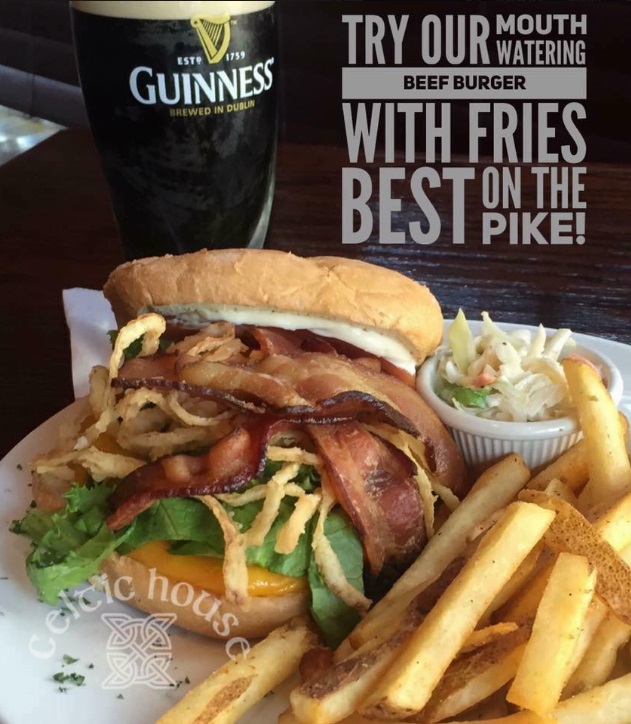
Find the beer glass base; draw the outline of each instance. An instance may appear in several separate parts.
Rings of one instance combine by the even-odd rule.
[[[263,248],[267,236],[273,203],[275,186],[275,171],[272,170],[271,178],[264,205],[260,216],[251,238],[246,248]],[[275,160],[275,153],[272,168],[275,169],[276,158]]]

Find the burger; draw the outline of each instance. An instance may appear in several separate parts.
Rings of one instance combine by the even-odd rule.
[[[307,609],[330,645],[339,642],[358,619],[419,554],[435,529],[435,509],[453,507],[467,490],[467,476],[460,453],[444,427],[414,389],[416,367],[437,348],[443,331],[439,305],[427,288],[394,271],[360,261],[333,257],[304,258],[273,250],[205,250],[191,254],[136,260],[116,268],[103,288],[118,321],[109,366],[92,369],[89,394],[72,426],[61,431],[57,448],[32,462],[34,503],[12,530],[30,537],[33,546],[27,560],[27,572],[43,601],[54,604],[62,592],[88,580],[106,581],[114,595],[149,613],[175,611],[178,625],[204,635],[223,637],[230,628],[245,636],[260,636]]]

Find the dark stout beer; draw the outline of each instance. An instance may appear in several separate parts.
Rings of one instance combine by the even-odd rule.
[[[191,251],[202,248],[261,247],[265,238],[273,197],[277,123],[276,100],[277,29],[274,2],[72,2],[72,21],[80,78],[91,127],[109,186],[127,258]]]

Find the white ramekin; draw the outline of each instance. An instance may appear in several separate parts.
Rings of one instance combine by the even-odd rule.
[[[479,469],[510,453],[517,453],[522,456],[528,467],[532,470],[552,460],[577,442],[582,435],[576,417],[565,417],[547,421],[523,423],[487,420],[459,411],[442,400],[435,392],[437,373],[437,357],[431,357],[423,364],[417,376],[417,390],[451,432],[467,463],[471,468]],[[623,391],[623,379],[618,369],[607,357],[581,345],[576,345],[571,351],[588,359],[598,368],[615,404],[619,404]]]

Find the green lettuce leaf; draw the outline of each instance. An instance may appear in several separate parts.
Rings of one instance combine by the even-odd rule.
[[[312,555],[308,570],[308,579],[312,596],[311,613],[327,644],[332,647],[337,647],[359,621],[359,614],[329,590],[323,580]],[[358,537],[348,518],[341,510],[335,509],[328,516],[325,522],[324,531],[334,550],[349,582],[359,591],[364,592],[363,573],[363,549]]]
[[[487,408],[487,397],[494,390],[490,386],[479,388],[471,388],[445,382],[441,387],[438,393],[441,398],[448,403],[453,405],[454,400],[464,407]]]
[[[278,533],[293,511],[294,506],[292,498],[286,497],[281,504],[278,515],[261,546],[248,548],[245,554],[248,564],[262,567],[277,573],[293,577],[301,577],[307,575],[311,552],[311,538],[313,519],[309,524],[307,530],[302,534],[296,547],[289,555],[278,554],[274,550]],[[222,557],[224,550],[224,540],[218,522],[213,518],[213,525],[217,530],[211,532],[208,541],[191,541],[171,547],[171,552],[180,555],[205,555],[215,557]],[[223,506],[230,510],[232,519],[240,526],[242,532],[250,528],[256,516],[263,506],[263,501],[255,501],[245,505],[233,508]]]
[[[142,352],[143,335],[141,335],[128,346],[124,351],[125,360],[131,360],[138,356]],[[165,352],[171,344],[171,341],[162,336],[159,341],[159,348],[160,352]],[[116,342],[120,330],[111,330],[107,332],[112,348],[113,348]]]
[[[142,350],[143,337],[141,336],[132,342],[124,351],[125,360],[131,360],[138,356]],[[110,330],[108,334],[113,349],[120,330]]]
[[[12,530],[31,539],[33,548],[27,559],[27,572],[41,599],[54,605],[63,590],[78,585],[99,571],[101,562],[115,551],[125,554],[155,540],[169,540],[172,553],[180,555],[203,555],[222,557],[224,549],[224,538],[218,522],[210,510],[200,501],[188,498],[171,498],[159,500],[138,516],[132,524],[121,531],[111,532],[105,522],[109,512],[108,499],[113,489],[107,485],[91,483],[85,486],[74,486],[66,495],[68,502],[65,508],[55,513],[47,513],[36,508],[29,509],[23,519],[13,523]],[[312,613],[328,643],[335,645],[342,640],[358,620],[358,615],[326,588],[313,559],[311,542],[315,517],[310,521],[293,552],[285,556],[274,551],[277,535],[294,510],[295,499],[288,496],[281,503],[279,513],[262,545],[246,550],[248,564],[260,566],[277,573],[294,577],[307,576],[312,594]],[[363,554],[361,544],[347,517],[338,509],[329,514],[325,524],[325,534],[330,541],[351,584],[363,592]],[[263,501],[255,501],[239,507],[224,506],[242,531],[249,529],[263,505]],[[296,482],[309,491],[318,484],[317,473],[307,466],[302,466]],[[266,479],[275,471],[273,464],[266,471]]]
[[[188,498],[165,498],[154,502],[150,508],[139,515],[132,525],[132,529],[118,552],[125,554],[155,540],[164,540],[172,542],[191,541],[205,543],[221,549],[218,555],[223,554],[223,537],[220,526],[211,511],[199,500]]]
[[[87,540],[75,550],[70,551],[56,562],[56,556],[40,546],[33,551],[27,559],[27,575],[37,590],[42,600],[52,605],[56,603],[61,591],[72,588],[80,584],[98,572],[101,562],[116,550],[126,533],[118,534],[112,533],[104,523],[95,535]]]
[[[51,604],[55,604],[62,590],[76,586],[98,572],[101,561],[113,553],[129,534],[133,526],[121,532],[112,533],[104,523],[108,513],[107,500],[113,489],[106,485],[89,483],[84,486],[74,486],[66,495],[68,502],[63,510],[53,513],[47,513],[36,508],[30,508],[22,520],[13,522],[11,528],[13,532],[27,536],[32,540],[33,548],[26,561],[27,573],[42,600]]]

